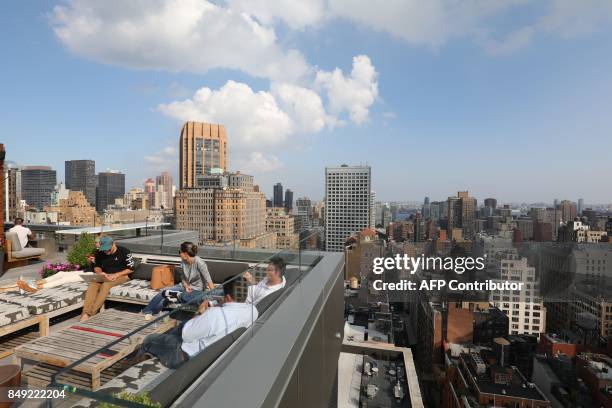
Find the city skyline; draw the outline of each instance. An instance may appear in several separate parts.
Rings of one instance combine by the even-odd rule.
[[[279,181],[300,195],[322,200],[324,167],[366,164],[372,166],[372,185],[378,201],[418,201],[425,196],[445,199],[459,189],[469,189],[474,198],[495,197],[501,202],[551,202],[555,198],[585,199],[585,203],[612,203],[610,193],[599,182],[612,168],[605,154],[612,149],[611,124],[606,120],[612,86],[612,45],[604,40],[609,36],[612,6],[598,1],[581,2],[578,7],[564,1],[552,0],[537,5],[532,2],[451,8],[443,2],[430,11],[415,3],[389,4],[372,11],[366,3],[349,9],[342,1],[308,3],[297,13],[233,2],[216,5],[198,0],[172,9],[142,5],[129,12],[109,4],[70,1],[4,5],[1,22],[9,34],[0,39],[7,57],[0,71],[4,92],[0,103],[7,157],[21,165],[51,165],[61,178],[64,160],[94,159],[99,168],[118,168],[127,175],[126,186],[134,186],[167,169],[178,180],[178,136],[184,120],[205,120],[227,126],[230,159],[228,169],[254,175],[268,198],[272,196],[272,185]],[[226,37],[245,38],[244,55],[229,55],[222,37],[213,45],[187,41],[188,35],[212,18]],[[147,44],[160,40],[145,22],[147,15],[169,23],[158,55],[146,55]],[[142,48],[127,41],[120,23],[134,24]],[[80,32],[79,17],[96,29]],[[201,60],[191,52],[196,49],[212,58]],[[186,32],[172,30],[183,22]],[[397,21],[409,15],[406,26]],[[259,36],[248,34],[256,26]]]
[[[581,201],[585,209],[589,208],[593,206],[598,208],[603,207],[612,207],[612,202],[587,202],[581,197],[570,197],[561,195],[553,199],[540,201],[528,200],[514,200],[505,201],[499,200],[495,197],[485,195],[481,197],[475,197],[479,208],[486,206],[485,200],[490,199],[498,200],[501,206],[505,205],[516,206],[525,206],[535,208],[550,207],[554,207],[556,202],[562,200],[566,200],[577,204]],[[424,196],[419,199],[418,197],[413,197],[409,199],[377,199],[373,202],[382,204],[405,205],[410,207],[419,208],[422,204],[423,199],[429,199],[433,202],[439,201],[446,202],[448,197],[452,197],[454,193],[451,191],[446,196],[436,197]],[[50,167],[50,169],[57,172],[57,170],[51,166],[42,165],[38,166],[26,165],[21,165],[9,160],[7,162],[9,166],[16,166],[23,169],[41,167]],[[153,182],[153,177],[160,178],[154,175],[145,178],[138,184],[130,185],[129,188],[141,188],[146,187],[147,183]],[[274,199],[273,187],[283,182],[275,182],[266,197],[273,203]],[[99,173],[114,173],[118,172],[128,176],[121,169],[107,169]],[[319,198],[308,197],[304,195],[304,197],[315,202],[324,202],[324,195]],[[66,184],[65,177],[61,178],[61,172],[57,174],[57,183]],[[259,185],[259,187],[266,191],[266,186]],[[284,208],[284,200],[280,206]],[[166,170],[161,172],[168,174]],[[330,168],[335,166],[326,166]],[[129,185],[125,184],[127,189]],[[292,191],[290,188],[286,190]]]

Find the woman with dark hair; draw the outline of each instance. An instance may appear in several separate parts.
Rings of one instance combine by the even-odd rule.
[[[204,298],[203,292],[208,289],[214,289],[214,285],[211,278],[205,261],[197,255],[198,250],[197,245],[191,242],[183,242],[180,247],[179,254],[181,258],[181,283],[161,290],[149,303],[142,312],[145,316],[145,320],[150,320],[154,314],[159,313],[169,302],[192,303],[197,303]]]

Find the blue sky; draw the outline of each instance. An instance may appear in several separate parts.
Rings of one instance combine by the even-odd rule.
[[[274,2],[232,0],[210,3],[203,0],[130,2],[86,1],[3,2],[1,6],[0,122],[9,160],[25,165],[52,165],[62,179],[64,159],[94,158],[98,170],[117,169],[125,172],[130,187],[165,170],[178,171],[176,148],[181,125],[185,119],[219,121],[228,127],[231,169],[252,173],[267,195],[278,180],[296,195],[322,199],[325,165],[369,163],[373,168],[373,187],[381,200],[441,199],[467,188],[478,198],[493,196],[502,201],[551,201],[555,198],[584,199],[588,203],[610,203],[612,196],[608,180],[612,170],[612,36],[612,2],[595,0],[499,1],[389,1],[375,8],[368,2],[339,0],[303,2],[284,0]]]

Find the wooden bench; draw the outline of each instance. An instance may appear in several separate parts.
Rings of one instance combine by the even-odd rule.
[[[139,314],[114,310],[111,309],[96,315],[84,322],[75,324],[51,335],[33,340],[16,348],[15,353],[20,358],[30,360],[60,369],[78,361],[94,351],[99,350],[98,354],[72,368],[72,371],[83,373],[80,378],[85,377],[92,390],[97,390],[101,385],[102,373],[107,369],[131,353],[143,340],[146,335],[154,333],[162,333],[171,329],[177,323],[172,319],[166,319],[154,323],[139,331],[136,335],[122,340],[118,343],[108,347],[110,343],[127,334],[143,326],[145,322]],[[33,379],[37,386],[41,385],[39,375],[37,379]],[[70,384],[78,387],[83,384]],[[32,373],[39,373],[39,369]]]

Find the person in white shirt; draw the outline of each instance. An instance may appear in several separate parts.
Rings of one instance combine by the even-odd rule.
[[[16,218],[13,227],[9,229],[9,232],[13,232],[17,234],[22,248],[26,248],[28,244],[29,240],[34,239],[34,236],[29,228],[23,226],[24,219],[20,218]]]
[[[269,260],[266,272],[266,277],[256,284],[254,284],[254,279],[251,273],[247,270],[243,275],[244,279],[251,284],[248,288],[248,293],[245,302],[247,304],[257,305],[263,298],[272,293],[285,287],[286,281],[284,274],[285,272],[285,263],[283,259],[279,257],[274,257]]]
[[[132,359],[131,363],[136,363],[150,358],[155,355],[163,365],[169,368],[177,368],[184,362],[200,353],[212,344],[241,327],[248,328],[258,317],[258,310],[252,305],[235,302],[232,296],[236,279],[233,277],[226,280],[223,284],[224,297],[222,307],[208,307],[208,302],[204,302],[198,310],[199,314],[187,322],[181,327],[180,326],[165,334],[152,334],[147,336],[139,350]]]

